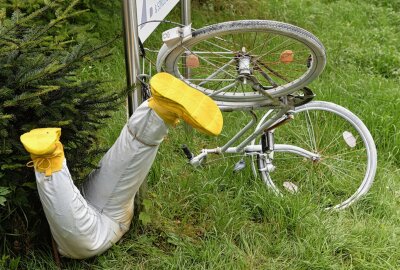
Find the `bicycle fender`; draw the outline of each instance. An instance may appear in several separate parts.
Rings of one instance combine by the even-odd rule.
[[[171,51],[177,47],[177,45],[175,45],[171,47],[169,47],[165,44],[163,44],[163,45],[160,49],[158,55],[157,53],[157,57],[156,66],[157,72],[161,72],[161,69],[164,62],[166,58]]]

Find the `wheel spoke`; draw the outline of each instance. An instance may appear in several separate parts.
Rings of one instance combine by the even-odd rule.
[[[294,43],[295,42],[289,39],[288,39],[284,41],[280,44],[269,51],[265,52],[265,53],[258,57],[257,56],[257,60],[262,58],[263,57],[272,53],[281,49],[282,49],[282,46],[286,45],[284,46],[290,45]],[[287,44],[288,43],[290,44]]]
[[[289,82],[289,80],[285,77],[274,70],[270,67],[264,63],[258,60],[256,61],[259,63],[268,70],[272,74],[281,79],[285,81],[285,82]]]
[[[307,137],[309,141],[309,145],[312,151],[317,151],[317,149],[315,141],[315,135],[313,126],[311,122],[310,115],[309,111],[307,111],[305,115],[305,122],[304,124],[306,128],[307,134],[308,135]]]
[[[273,38],[272,36],[272,39],[268,39],[268,38],[270,34],[268,33],[264,40],[264,42],[256,47],[255,47],[248,52],[249,53],[253,53],[253,51],[257,51],[255,50],[261,47],[261,50],[259,51],[263,51],[264,48],[268,41],[269,42],[270,42],[277,37],[276,34]]]
[[[199,83],[199,87],[200,86],[204,84],[209,80],[215,78],[222,70],[226,70],[224,69],[231,64],[234,60],[235,59],[232,59],[222,67],[217,69],[216,71],[209,76],[203,81]]]
[[[213,63],[202,57],[198,55],[198,57],[214,67],[218,68],[218,66],[217,66]],[[220,70],[233,78],[237,78],[235,76],[223,70]],[[190,50],[184,47],[185,49],[191,52]]]
[[[222,92],[224,92],[229,89],[233,87],[237,84],[236,80],[235,82],[222,88],[218,90],[213,92],[213,93],[209,95],[211,97],[218,94]]]

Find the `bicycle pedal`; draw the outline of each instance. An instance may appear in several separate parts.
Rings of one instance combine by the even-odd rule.
[[[240,171],[244,169],[246,165],[245,160],[242,159],[236,163],[234,167],[233,171],[236,172]]]
[[[183,144],[181,147],[181,148],[183,151],[185,155],[188,159],[189,161],[192,160],[192,159],[194,155],[192,153],[189,149],[187,145]]]

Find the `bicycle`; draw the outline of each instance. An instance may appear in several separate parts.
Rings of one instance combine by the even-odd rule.
[[[252,118],[250,122],[236,134],[223,146],[211,149],[202,149],[200,154],[194,156],[186,146],[182,149],[193,166],[200,166],[209,154],[224,154],[239,153],[251,157],[253,174],[259,174],[266,185],[274,194],[281,196],[287,193],[303,193],[314,197],[326,209],[344,209],[360,199],[371,188],[377,168],[377,153],[374,141],[367,128],[359,118],[350,111],[333,103],[322,101],[313,101],[315,94],[306,86],[323,72],[326,61],[325,48],[316,36],[303,29],[283,22],[260,20],[243,20],[219,23],[194,30],[189,26],[178,26],[163,33],[164,44],[158,52],[156,66],[157,72],[164,71],[171,73],[192,87],[213,98],[222,111],[229,112],[238,110],[247,112]],[[145,79],[150,75],[142,74],[139,79],[143,84],[145,93],[149,92]],[[254,111],[268,109],[259,122]],[[237,145],[233,146],[247,132],[255,126],[254,131]],[[238,161],[234,170],[243,169],[243,161]]]

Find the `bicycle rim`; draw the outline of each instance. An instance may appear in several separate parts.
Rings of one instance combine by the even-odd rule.
[[[269,173],[261,170],[265,168],[265,161],[261,157],[258,161],[261,176],[269,187],[277,194],[294,194],[319,205],[326,209],[344,209],[356,201],[370,189],[376,172],[377,156],[374,142],[367,128],[355,115],[346,109],[335,104],[326,102],[312,102],[296,109],[294,120],[276,129],[274,133],[275,144],[293,145],[319,155],[318,159],[314,160],[285,151],[274,151],[273,163],[276,167],[274,171]]]

